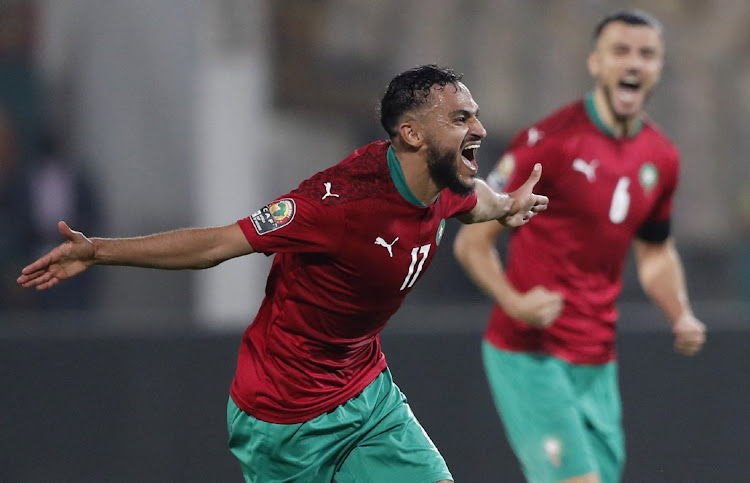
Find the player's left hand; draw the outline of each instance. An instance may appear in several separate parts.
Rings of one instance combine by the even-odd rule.
[[[532,190],[541,177],[542,169],[541,163],[536,163],[527,181],[515,191],[509,194],[513,202],[510,212],[512,214],[500,220],[503,225],[510,227],[517,227],[525,224],[534,216],[538,213],[547,209],[549,200],[546,196],[534,194]]]
[[[691,314],[682,315],[673,326],[673,332],[675,336],[674,348],[683,355],[694,355],[700,351],[706,339],[706,329],[704,324]]]

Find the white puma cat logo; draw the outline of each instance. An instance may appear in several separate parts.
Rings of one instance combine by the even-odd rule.
[[[598,160],[594,159],[589,163],[580,158],[576,158],[573,162],[572,167],[575,171],[578,171],[584,174],[589,182],[593,182],[596,178],[595,171],[598,165]]]
[[[527,133],[527,144],[530,148],[534,146],[544,137],[544,133],[540,131],[535,127],[531,127]]]
[[[326,193],[323,195],[322,200],[323,200],[330,196],[331,197],[339,197],[339,194],[331,193],[331,189],[332,183],[328,182],[324,182],[325,190],[326,188]]]
[[[392,243],[388,244],[383,238],[379,237],[377,237],[374,243],[387,249],[388,252],[391,258],[392,256],[393,258],[392,247],[399,239],[399,237],[395,238]]]

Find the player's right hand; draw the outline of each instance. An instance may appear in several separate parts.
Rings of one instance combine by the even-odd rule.
[[[706,340],[706,326],[692,314],[685,314],[673,325],[673,332],[675,336],[675,341],[674,346],[677,351],[685,355],[691,356],[696,354],[700,351]]]
[[[542,286],[537,286],[518,296],[513,302],[510,307],[505,307],[506,312],[513,318],[523,321],[532,326],[538,328],[544,328],[552,324],[562,311],[564,298],[561,293],[551,291]]]
[[[95,250],[92,241],[79,232],[71,230],[64,221],[59,221],[58,226],[59,231],[68,240],[24,268],[16,282],[26,288],[35,287],[38,291],[53,287],[63,280],[70,278],[87,269],[94,261]]]

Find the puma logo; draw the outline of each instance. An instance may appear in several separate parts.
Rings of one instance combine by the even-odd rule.
[[[580,158],[576,158],[573,162],[572,166],[573,170],[583,173],[586,177],[589,182],[593,182],[596,178],[595,171],[598,165],[598,160],[594,159],[589,163]]]
[[[535,127],[531,127],[527,133],[527,146],[531,147],[535,146],[544,136],[544,133],[540,131]]]
[[[325,190],[326,188],[326,193],[323,195],[322,200],[326,199],[328,197],[339,197],[339,194],[331,193],[331,189],[332,183],[328,182],[324,182]]]
[[[388,252],[390,257],[393,257],[392,248],[395,243],[399,240],[399,236],[395,238],[392,243],[388,244],[383,238],[379,237],[377,237],[374,243],[375,244],[383,247],[387,249]]]

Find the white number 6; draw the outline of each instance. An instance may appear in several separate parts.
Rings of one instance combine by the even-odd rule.
[[[623,222],[628,212],[630,203],[630,196],[628,192],[630,181],[628,177],[621,177],[618,181],[614,191],[609,212],[610,221],[615,224],[618,224]]]

